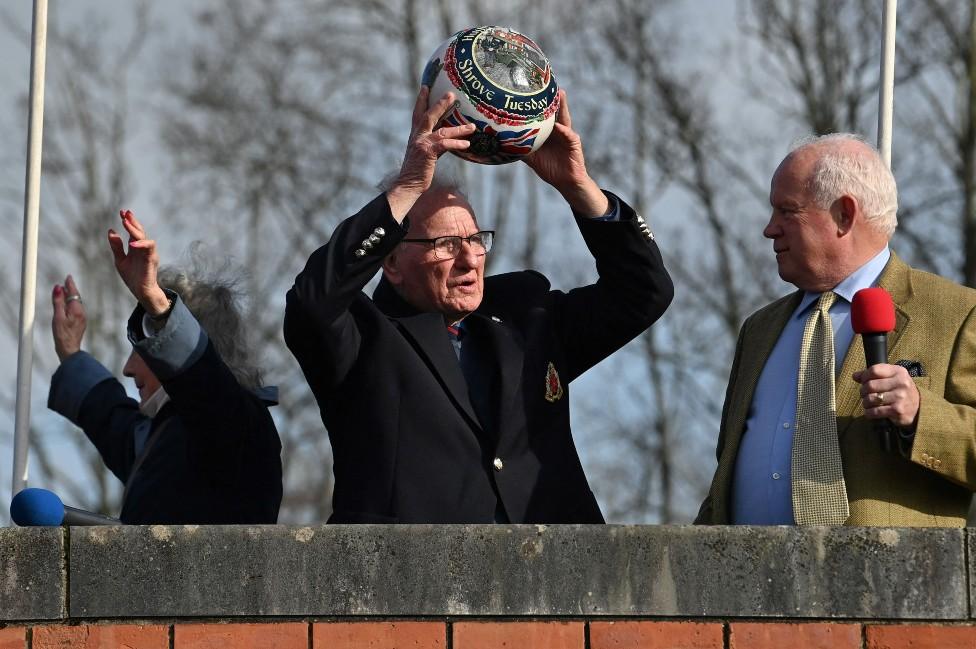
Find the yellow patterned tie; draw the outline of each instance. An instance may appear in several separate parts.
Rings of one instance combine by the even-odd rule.
[[[792,499],[795,522],[799,525],[842,525],[850,515],[836,423],[835,363],[832,327],[828,311],[837,297],[834,292],[824,292],[808,318],[803,333],[797,382],[797,402],[791,463],[792,479]]]

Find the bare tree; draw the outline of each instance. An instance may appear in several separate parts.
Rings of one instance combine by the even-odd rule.
[[[927,266],[959,279],[968,286],[976,286],[976,1],[925,0],[907,5],[900,16],[899,61],[920,71],[904,88],[900,124],[904,128],[896,134],[899,157],[894,161],[907,171],[902,196],[909,192],[908,210],[900,210],[900,232]]]

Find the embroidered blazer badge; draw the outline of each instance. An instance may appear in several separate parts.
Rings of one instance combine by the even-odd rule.
[[[545,397],[547,401],[554,402],[560,399],[563,395],[563,389],[557,372],[552,362],[549,362],[546,377],[546,388]]]

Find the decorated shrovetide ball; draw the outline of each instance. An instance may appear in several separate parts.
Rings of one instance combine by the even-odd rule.
[[[457,126],[474,123],[477,129],[470,137],[471,146],[467,150],[454,153],[468,160],[484,164],[502,164],[515,161],[539,148],[551,133],[559,105],[556,82],[547,57],[531,39],[511,29],[493,26],[484,26],[459,31],[435,50],[423,73],[422,83],[431,88],[429,103],[433,104],[449,91],[455,93],[456,103],[437,126]]]

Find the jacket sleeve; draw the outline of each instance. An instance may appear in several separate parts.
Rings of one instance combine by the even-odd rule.
[[[391,252],[405,235],[408,225],[405,220],[401,225],[392,216],[385,194],[380,194],[359,212],[338,225],[329,242],[313,253],[286,296],[284,335],[286,343],[298,360],[311,386],[332,387],[341,381],[356,359],[362,336],[350,311],[366,284],[380,270],[384,257]]]
[[[694,520],[694,524],[719,524],[728,522],[716,519],[714,501],[718,499],[726,499],[730,496],[727,481],[722,471],[721,461],[725,446],[729,413],[734,389],[737,380],[745,333],[751,319],[747,319],[740,329],[737,340],[720,421],[720,426],[716,446],[716,460],[718,465],[707,493]]]
[[[910,459],[956,483],[976,492],[976,359],[976,308],[968,314],[959,331],[949,362],[943,395],[919,386],[920,403],[916,428]]]
[[[184,426],[190,431],[189,448],[192,460],[229,480],[239,468],[245,444],[265,448],[270,460],[280,456],[280,442],[266,405],[255,394],[241,384],[220,357],[206,333],[176,293],[168,292],[174,303],[164,327],[151,336],[146,336],[142,326],[145,311],[137,306],[129,321],[128,333],[135,350],[161,382]]]
[[[673,285],[659,250],[642,220],[629,205],[619,199],[620,219],[613,221],[598,221],[577,216],[577,222],[588,248],[595,259],[599,278],[595,284],[574,289],[566,293],[554,292],[557,334],[570,362],[569,380],[574,379],[650,327],[665,311],[673,299]]]
[[[128,396],[123,387],[106,368],[87,352],[79,351],[64,360],[52,378],[47,407],[64,416],[81,428],[95,446],[106,465],[121,481],[126,482],[134,460],[134,432],[138,426],[149,426],[149,419],[140,413],[137,402]]]

